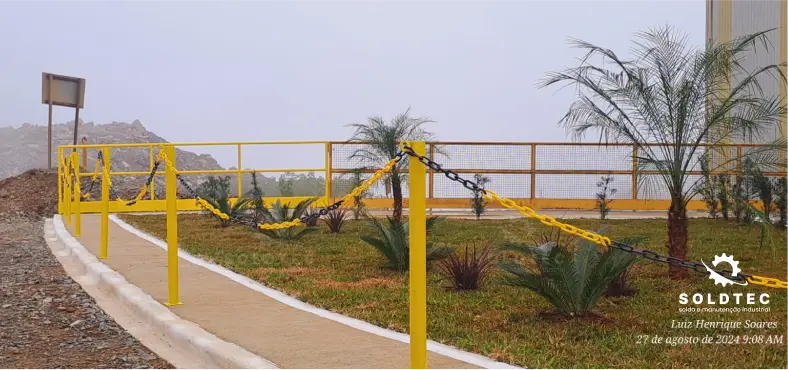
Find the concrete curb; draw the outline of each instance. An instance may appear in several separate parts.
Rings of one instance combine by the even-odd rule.
[[[236,368],[247,369],[262,368],[271,369],[278,368],[275,364],[235,344],[227,342],[206,331],[194,323],[180,318],[141,289],[129,283],[124,277],[101,262],[67,231],[59,214],[45,221],[45,239],[51,243],[55,255],[73,261],[78,268],[77,276],[70,276],[83,285],[97,285],[109,291],[136,317],[164,335],[171,345],[183,353],[200,358],[203,362],[213,368]]]

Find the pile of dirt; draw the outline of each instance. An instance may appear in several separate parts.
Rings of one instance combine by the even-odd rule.
[[[0,216],[7,217],[18,217],[37,220],[43,217],[50,217],[57,212],[58,197],[57,182],[57,170],[31,169],[19,175],[0,180]]]

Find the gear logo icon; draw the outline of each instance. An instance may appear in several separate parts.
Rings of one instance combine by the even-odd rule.
[[[731,276],[736,277],[741,271],[738,261],[734,260],[733,255],[728,256],[724,253],[721,255],[715,255],[712,264],[715,267],[723,262],[727,263],[730,267],[731,272]],[[715,285],[721,285],[724,287],[728,285],[740,285],[747,286],[748,282],[741,283],[731,280],[721,275],[708,266],[702,259],[701,262],[706,268],[709,273],[709,279],[714,280]]]

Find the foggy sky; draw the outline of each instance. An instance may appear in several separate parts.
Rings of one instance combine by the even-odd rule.
[[[141,120],[148,129],[171,141],[344,140],[352,133],[345,125],[377,114],[389,117],[411,106],[413,114],[429,116],[438,122],[428,126],[442,140],[531,141],[565,141],[569,139],[556,123],[573,100],[573,89],[536,89],[535,84],[546,72],[575,65],[579,52],[568,47],[566,37],[578,37],[625,54],[636,31],[668,23],[689,34],[691,43],[702,46],[705,33],[705,4],[701,1],[628,1],[342,2],[0,2],[0,125],[46,124],[47,108],[40,103],[41,71],[87,78],[86,105],[80,118],[98,123]],[[55,123],[73,119],[73,109],[55,107]],[[218,153],[221,163],[231,165],[234,155]]]

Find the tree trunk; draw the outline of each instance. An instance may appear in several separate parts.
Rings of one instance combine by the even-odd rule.
[[[688,228],[688,219],[686,215],[686,208],[682,199],[672,199],[668,215],[668,247],[669,255],[675,258],[686,259],[687,254]],[[687,270],[677,266],[669,265],[669,275],[671,279],[678,280],[687,277]]]
[[[403,204],[401,183],[400,178],[398,173],[392,172],[391,175],[391,182],[392,190],[394,201],[394,206],[392,218],[397,221],[401,220],[402,214]]]

